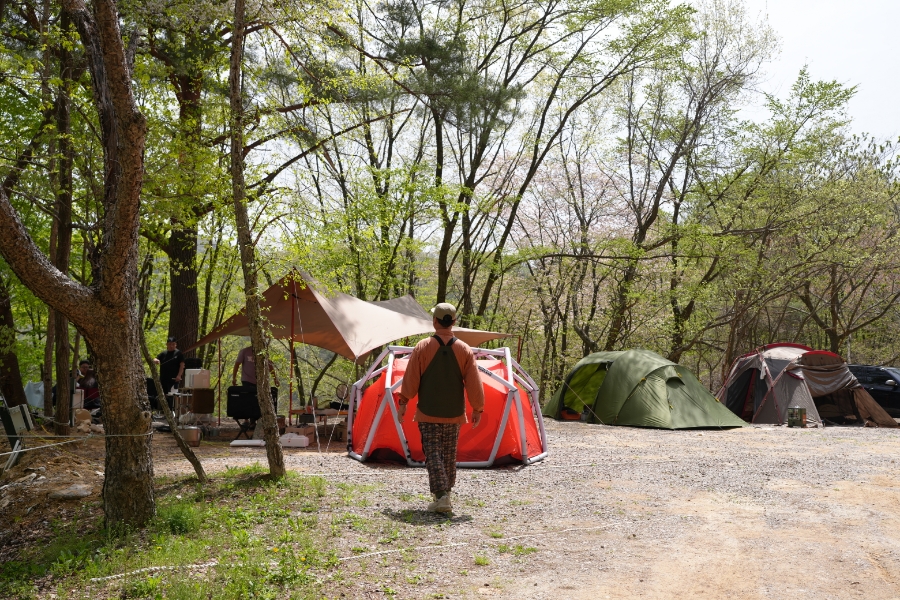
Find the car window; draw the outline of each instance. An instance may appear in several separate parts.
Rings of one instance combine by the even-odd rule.
[[[895,376],[890,373],[884,369],[874,369],[871,379],[871,383],[884,385],[888,380],[893,380],[896,382]]]
[[[896,382],[900,383],[900,370],[893,368],[885,368],[884,370],[888,373],[889,377]]]
[[[870,383],[870,378],[868,374],[868,369],[865,367],[857,366],[853,365],[848,367],[851,372],[857,379],[861,383]]]

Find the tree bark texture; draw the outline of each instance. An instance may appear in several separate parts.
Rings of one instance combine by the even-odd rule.
[[[71,127],[69,90],[72,77],[72,61],[71,52],[61,43],[59,48],[60,66],[60,84],[58,88],[54,108],[59,156],[58,160],[56,210],[57,229],[56,252],[54,258],[54,264],[61,274],[67,275],[69,270],[72,239],[72,188],[73,150],[70,137]],[[54,310],[55,359],[56,381],[56,403],[54,415],[54,433],[65,436],[69,434],[70,406],[69,400],[73,390],[69,366],[70,346],[68,320],[63,313]],[[61,16],[61,30],[67,33],[71,27],[71,19],[65,10]]]
[[[243,0],[235,0],[235,10],[229,78],[231,121],[231,168],[235,217],[245,285],[246,309],[253,351],[256,357],[257,392],[270,475],[276,478],[285,477],[285,467],[274,408],[269,387],[268,358],[260,312],[258,285],[258,273],[246,202],[246,191],[244,175],[243,146],[242,61],[245,25],[245,5]]]
[[[7,283],[4,278],[0,276],[0,390],[8,406],[17,406],[23,404],[27,404],[17,355],[15,351],[16,341],[16,333],[14,319],[11,306],[11,300]]]
[[[167,248],[167,253],[169,260],[170,286],[170,306],[168,335],[176,338],[180,348],[189,348],[197,340],[199,324],[198,272],[196,263],[197,243],[197,226],[177,226],[173,224]],[[193,357],[196,351],[184,352],[186,357]]]
[[[104,155],[104,189],[100,235],[91,287],[83,285],[57,269],[35,243],[10,202],[8,186],[0,190],[0,252],[20,280],[42,300],[71,321],[93,350],[104,408],[106,460],[103,500],[107,525],[144,526],[155,514],[150,437],[150,415],[140,354],[139,323],[136,309],[139,209],[146,124],[135,103],[116,5],[112,0],[94,0],[92,14],[81,0],[63,0],[63,7],[76,26],[85,49],[85,57],[91,75],[94,104],[98,112]]]
[[[193,193],[194,181],[180,181],[179,197],[185,208],[185,215],[181,220],[173,219],[166,252],[169,258],[170,276],[170,306],[168,335],[177,338],[180,348],[189,348],[197,340],[199,333],[199,310],[197,252],[198,228],[195,213],[199,200]],[[191,151],[201,145],[203,72],[200,62],[187,61],[187,73],[170,77],[176,91],[176,96],[179,106],[179,142],[182,146],[179,161],[184,176],[190,177],[197,169],[191,163]],[[195,357],[196,350],[185,352],[185,357]],[[187,39],[196,44],[200,41],[188,34]]]

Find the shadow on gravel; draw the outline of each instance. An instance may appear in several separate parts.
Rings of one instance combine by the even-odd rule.
[[[384,509],[380,512],[390,519],[412,525],[432,525],[440,523],[458,524],[465,523],[472,521],[471,515],[450,513],[451,517],[444,514],[430,512],[423,509],[408,509],[400,510]]]

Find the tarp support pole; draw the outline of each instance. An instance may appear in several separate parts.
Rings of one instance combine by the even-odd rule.
[[[221,339],[220,337],[217,341],[218,357],[217,363],[218,365],[218,379],[217,383],[218,391],[218,422],[217,426],[221,428],[221,408],[222,400],[221,389],[222,367]]]
[[[288,425],[293,425],[292,420],[292,416],[293,406],[292,408],[294,375],[295,371],[294,366],[294,337],[295,331],[294,324],[294,320],[296,309],[296,280],[292,278],[291,311],[291,322],[289,352],[290,353],[289,362],[289,400]]]

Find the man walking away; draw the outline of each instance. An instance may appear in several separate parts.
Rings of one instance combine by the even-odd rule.
[[[428,506],[428,511],[447,513],[452,511],[450,492],[455,484],[457,447],[461,423],[466,423],[465,404],[466,395],[472,408],[472,428],[477,427],[481,419],[484,405],[484,394],[473,352],[469,346],[453,336],[452,327],[458,318],[456,308],[450,303],[440,303],[432,310],[436,335],[419,342],[411,353],[399,395],[399,417],[403,420],[409,400],[418,394],[418,406],[414,418],[420,430],[431,492],[434,500]]]

